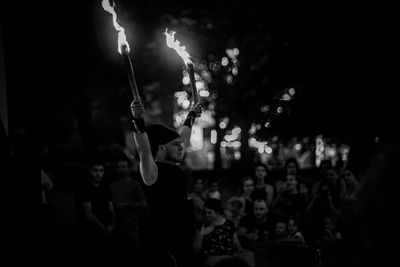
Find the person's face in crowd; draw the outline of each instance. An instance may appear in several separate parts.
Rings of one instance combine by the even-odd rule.
[[[101,181],[104,175],[104,166],[102,165],[94,165],[90,168],[91,180],[92,182],[96,184],[99,184]]]
[[[241,201],[235,201],[237,200],[230,202],[229,208],[234,214],[238,214],[243,205]]]
[[[194,185],[194,191],[199,192],[203,192],[204,190],[204,185],[202,180],[201,179],[197,179]]]
[[[205,206],[204,211],[205,217],[207,221],[211,222],[211,223],[216,221],[218,217],[218,213],[215,211],[206,207]]]
[[[116,167],[117,172],[120,177],[125,177],[127,176],[129,171],[128,162],[126,161],[118,161]]]
[[[257,181],[262,182],[263,182],[266,176],[267,176],[267,172],[265,168],[262,166],[258,166],[255,170],[255,174]]]
[[[254,184],[253,180],[249,180],[251,179],[247,180],[246,180],[243,185],[243,191],[244,193],[249,195],[253,192],[254,188]]]
[[[354,174],[351,171],[346,169],[346,170],[343,171],[343,177],[346,184],[347,185],[353,185],[357,182],[356,181]]]
[[[280,235],[284,234],[286,230],[287,224],[284,222],[277,222],[275,226],[275,234],[279,236]]]
[[[293,234],[297,232],[298,230],[298,226],[295,220],[294,219],[290,219],[288,222],[287,228],[288,232],[288,233]]]
[[[287,169],[287,174],[296,175],[297,173],[297,167],[295,163],[291,162],[289,163],[288,163],[287,167],[286,171]]]
[[[257,219],[263,219],[266,215],[268,211],[268,209],[265,201],[255,201],[254,203],[253,210],[254,214]]]
[[[329,217],[325,217],[324,220],[324,229],[327,231],[331,231],[335,229],[336,225],[333,219]]]
[[[286,188],[289,189],[295,189],[297,185],[297,183],[298,183],[295,175],[287,175],[286,178]]]
[[[176,163],[180,163],[183,159],[184,155],[184,151],[183,142],[181,138],[179,137],[168,143],[164,145],[165,149],[165,159]]]
[[[219,190],[219,184],[217,182],[213,182],[212,184],[211,182],[210,189],[211,192],[215,192]]]
[[[335,185],[338,178],[338,174],[334,169],[330,168],[328,169],[327,169],[325,173],[325,177],[330,185]]]

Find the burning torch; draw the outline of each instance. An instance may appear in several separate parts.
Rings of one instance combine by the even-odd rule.
[[[130,88],[132,92],[133,96],[135,102],[141,102],[141,100],[136,83],[135,76],[130,56],[130,48],[128,42],[127,42],[124,28],[117,23],[117,16],[115,10],[115,4],[113,0],[111,6],[109,0],[103,0],[102,5],[103,9],[111,14],[113,18],[113,24],[115,28],[118,33],[118,52],[123,56],[127,71],[129,82]]]
[[[180,46],[180,42],[177,40],[175,40],[174,36],[176,32],[174,31],[168,32],[167,28],[164,33],[166,37],[166,42],[168,47],[173,48],[182,59],[187,67],[187,68],[189,75],[194,105],[198,104],[198,99],[196,85],[194,71],[193,63],[191,59],[191,57],[186,50],[185,46]]]

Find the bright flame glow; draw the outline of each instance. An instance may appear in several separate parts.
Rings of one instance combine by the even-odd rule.
[[[176,32],[174,31],[172,31],[168,33],[168,31],[167,27],[164,33],[164,34],[166,37],[166,42],[168,47],[173,48],[182,59],[186,65],[192,62],[190,58],[191,58],[187,51],[186,50],[185,46],[180,46],[180,43],[177,39],[176,41],[174,36]]]
[[[126,39],[126,36],[124,32],[125,31],[123,27],[118,24],[117,19],[117,15],[114,8],[115,8],[115,2],[113,2],[113,6],[111,6],[109,0],[102,0],[102,5],[103,9],[111,14],[113,19],[113,23],[114,27],[118,33],[118,51],[121,55],[124,52],[124,53],[128,53],[130,52],[130,48],[128,43]],[[122,47],[124,47],[124,51],[123,50],[122,52]]]

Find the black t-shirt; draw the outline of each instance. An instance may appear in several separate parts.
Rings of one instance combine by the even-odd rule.
[[[264,220],[262,221],[256,219],[255,215],[251,214],[247,215],[245,215],[241,220],[239,226],[239,227],[243,227],[247,229],[247,234],[253,233],[256,232],[258,233],[258,241],[260,241],[261,242],[270,238],[272,233],[273,233],[274,227],[274,223],[275,223],[273,218],[269,216]]]
[[[76,205],[78,205],[78,214],[81,221],[79,221],[85,225],[83,218],[82,210],[80,205],[85,202],[90,202],[92,206],[92,211],[95,216],[105,225],[112,225],[112,216],[109,210],[109,204],[112,200],[112,196],[110,191],[107,186],[101,184],[98,188],[89,182],[85,182],[78,187],[76,192],[75,199]]]
[[[148,241],[153,240],[153,245],[159,245],[159,248],[179,253],[192,247],[192,242],[194,222],[194,208],[192,200],[188,191],[186,178],[182,170],[179,166],[165,163],[157,162],[158,172],[158,177],[155,183],[150,186],[143,185],[144,190],[149,209],[149,219],[145,226],[147,234]]]

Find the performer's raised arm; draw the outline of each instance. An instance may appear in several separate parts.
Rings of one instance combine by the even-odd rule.
[[[151,146],[149,140],[146,130],[144,119],[141,116],[144,111],[144,105],[140,102],[133,101],[131,104],[131,109],[133,117],[134,129],[134,138],[137,149],[140,159],[139,170],[144,183],[147,185],[151,185],[155,183],[158,173],[157,165],[155,164],[155,160],[152,154]]]

